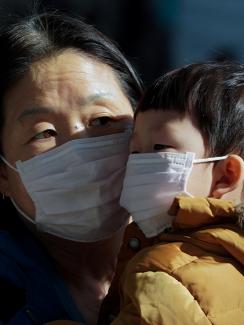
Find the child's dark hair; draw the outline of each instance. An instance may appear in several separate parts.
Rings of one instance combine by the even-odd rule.
[[[234,153],[239,155],[244,159],[244,65],[226,62],[220,63],[212,63],[192,64],[169,73],[161,77],[147,90],[138,106],[135,117],[140,112],[144,112],[150,110],[173,110],[178,111],[180,115],[190,114],[205,139],[207,150],[207,155],[218,156]]]

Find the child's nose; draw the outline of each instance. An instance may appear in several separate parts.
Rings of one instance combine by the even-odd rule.
[[[130,153],[132,154],[141,153],[141,148],[137,145],[134,144],[136,143],[131,142],[130,147]]]
[[[143,141],[139,141],[139,139],[134,137],[130,144],[130,153],[134,154],[139,153],[148,153],[153,152],[152,150],[152,146],[148,143]]]
[[[130,152],[131,154],[140,153],[141,151],[141,145],[138,137],[136,133],[134,132],[131,137],[130,142]]]

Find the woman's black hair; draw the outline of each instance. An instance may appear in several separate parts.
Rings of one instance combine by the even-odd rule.
[[[142,94],[142,84],[134,69],[126,59],[115,44],[93,26],[85,22],[80,18],[55,11],[50,11],[37,14],[22,16],[11,15],[0,20],[0,135],[4,124],[4,100],[7,93],[27,72],[32,64],[42,59],[56,55],[66,50],[72,49],[80,52],[102,63],[106,64],[112,68],[116,75],[123,91],[134,108]],[[11,205],[8,200],[3,201],[0,197],[1,205],[1,209],[7,210],[11,209]],[[22,94],[25,96],[29,94]]]
[[[52,11],[23,17],[15,17],[7,19],[0,27],[0,101],[1,108],[0,113],[0,131],[4,122],[3,114],[4,110],[3,104],[5,95],[10,88],[14,86],[17,81],[21,79],[28,70],[31,64],[46,57],[51,56],[68,49],[72,49],[77,50],[99,61],[108,65],[112,68],[116,75],[123,91],[128,98],[134,108],[142,93],[141,82],[135,71],[116,45],[94,27],[86,23],[81,19],[65,14]]]
[[[158,79],[146,92],[144,96],[141,100],[136,111],[135,116],[140,112],[144,112],[150,110],[173,110],[178,112],[182,116],[189,114],[204,137],[206,144],[207,154],[213,156],[218,156],[235,153],[244,158],[244,65],[230,62],[209,62],[200,64],[192,64],[166,74]]]

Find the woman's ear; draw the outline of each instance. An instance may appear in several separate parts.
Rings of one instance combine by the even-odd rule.
[[[224,195],[227,199],[226,194],[229,193],[228,197],[235,199],[234,195],[240,195],[233,193],[242,192],[243,183],[244,179],[244,161],[240,156],[236,155],[229,155],[226,159],[222,160],[215,164],[213,171],[213,180],[211,192],[211,196],[215,198],[222,198]],[[238,197],[235,198],[238,199]]]

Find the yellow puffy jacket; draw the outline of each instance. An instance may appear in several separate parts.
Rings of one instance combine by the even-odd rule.
[[[223,200],[187,198],[180,197],[176,199],[171,209],[171,213],[176,215],[173,232],[161,234],[157,239],[157,244],[142,250],[129,262],[121,279],[121,306],[119,315],[112,323],[112,325],[208,325],[244,325],[244,231],[237,225],[233,224],[233,217],[237,215],[237,211],[234,207],[232,202]]]

